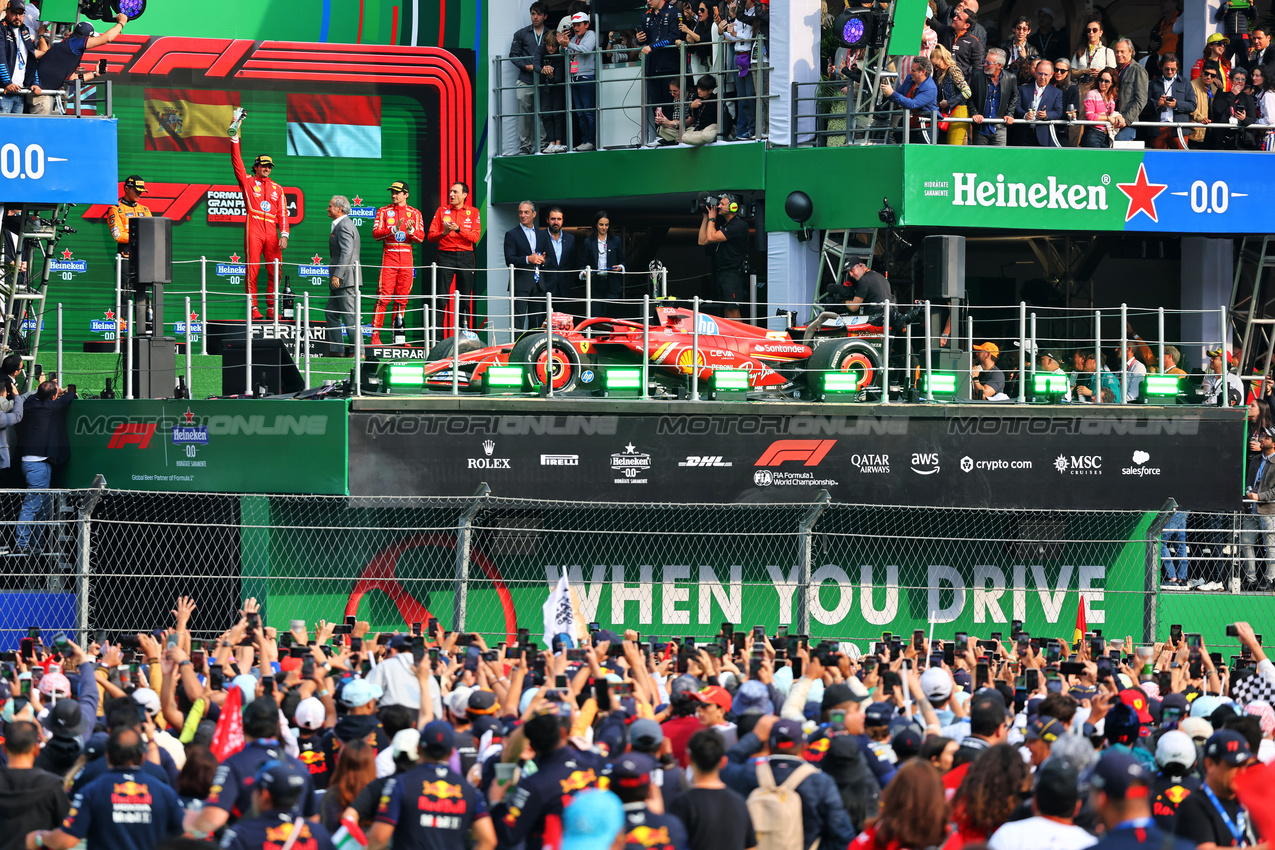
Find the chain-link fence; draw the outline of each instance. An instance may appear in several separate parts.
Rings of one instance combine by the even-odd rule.
[[[4,558],[0,643],[10,649],[29,625],[84,633],[134,633],[169,626],[176,597],[189,594],[199,605],[190,626],[199,637],[212,637],[231,625],[246,597],[260,599],[267,624],[285,630],[292,619],[338,621],[348,613],[370,622],[373,631],[401,629],[435,616],[445,626],[504,638],[521,625],[539,635],[548,591],[565,568],[585,618],[607,628],[634,628],[646,637],[712,636],[722,624],[780,626],[817,638],[862,640],[934,627],[939,637],[960,629],[978,635],[1007,631],[1015,619],[1033,636],[1071,639],[1079,598],[1086,598],[1088,626],[1146,641],[1167,628],[1165,601],[1205,598],[1162,593],[1162,537],[1186,518],[1172,507],[1150,512],[1027,511],[832,504],[825,499],[787,504],[615,504],[497,498],[367,498],[155,493],[93,490],[51,492],[54,514],[35,554]],[[1219,581],[1231,602],[1269,598],[1239,594],[1246,555],[1255,554],[1259,575],[1265,575],[1265,553],[1251,523],[1242,515],[1192,515],[1183,530],[1190,576]],[[0,492],[8,516],[18,516],[22,492]]]

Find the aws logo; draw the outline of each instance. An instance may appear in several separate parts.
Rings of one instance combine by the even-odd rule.
[[[940,472],[940,455],[936,452],[931,452],[927,453],[920,452],[911,454],[911,470],[915,473],[921,475],[931,475]]]

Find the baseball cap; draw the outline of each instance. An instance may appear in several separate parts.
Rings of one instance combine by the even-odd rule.
[[[391,743],[392,758],[397,760],[400,755],[405,755],[412,761],[418,761],[420,757],[420,749],[421,733],[413,728],[399,730],[394,736]]]
[[[256,157],[254,164],[254,168],[261,165],[267,165],[274,166],[272,156],[263,154]]]
[[[894,706],[887,702],[875,702],[868,706],[865,712],[866,717],[865,721],[865,725],[870,726],[888,726],[895,713]]]
[[[1029,740],[1042,740],[1052,745],[1065,730],[1063,724],[1055,718],[1046,715],[1037,717],[1027,724],[1025,731],[1025,737]]]
[[[801,722],[793,719],[783,718],[776,722],[772,727],[769,738],[769,745],[772,751],[795,750],[805,743],[805,737]]]
[[[1056,813],[1072,813],[1079,797],[1078,784],[1078,771],[1072,764],[1060,758],[1049,758],[1044,761],[1035,772],[1034,783],[1034,796],[1043,809]]]
[[[402,651],[410,649],[411,645],[411,637],[404,634],[395,634],[388,639],[387,647],[396,651]]]
[[[1038,15],[1045,15],[1053,19],[1055,16],[1052,8],[1046,6],[1042,6],[1037,12]]]
[[[424,748],[426,753],[434,757],[441,757],[449,755],[455,746],[455,733],[451,725],[443,721],[436,720],[426,725],[420,736],[420,743]]]
[[[736,692],[732,705],[732,709],[735,714],[740,715],[751,710],[757,710],[764,714],[774,714],[774,705],[769,695],[769,690],[765,684],[756,680],[747,680],[740,685]]]
[[[927,699],[931,702],[941,702],[950,696],[952,688],[952,680],[946,671],[940,668],[932,668],[926,670],[920,677],[921,688]]]
[[[710,686],[692,694],[695,698],[704,703],[714,704],[718,706],[725,712],[731,711],[732,705],[732,697],[726,689],[719,686]]]
[[[1254,756],[1249,748],[1246,738],[1237,731],[1232,729],[1224,729],[1214,733],[1206,742],[1204,750],[1205,757],[1218,761],[1223,761],[1231,765],[1237,766],[1247,764]]]
[[[1199,717],[1190,717],[1182,720],[1178,725],[1179,730],[1191,737],[1195,742],[1202,743],[1210,737],[1213,733],[1213,727],[1206,719]]]
[[[125,178],[124,183],[125,187],[134,189],[140,193],[147,193],[146,182],[139,175],[131,175]]]
[[[1236,359],[1234,353],[1228,350],[1224,351],[1220,348],[1206,350],[1206,355],[1210,357],[1220,356],[1224,356],[1229,363],[1235,363]],[[1222,37],[1217,32],[1212,35]],[[1211,36],[1210,41],[1214,40]]]
[[[89,719],[83,717],[79,703],[73,700],[65,699],[59,701],[42,720],[42,725],[55,736],[77,738],[81,737],[89,727]]]
[[[1055,351],[1047,349],[1038,352],[1038,358],[1048,357],[1060,364],[1064,362]]]
[[[153,716],[159,713],[160,709],[160,700],[158,694],[153,690],[149,688],[139,688],[132,693],[131,698],[140,705],[144,707],[148,715]]]
[[[563,812],[563,834],[560,846],[561,850],[607,850],[613,843],[625,824],[625,814],[619,798],[611,792],[597,789],[588,789],[576,795]]]
[[[469,695],[466,712],[471,718],[477,715],[489,715],[494,713],[499,707],[494,693],[488,690],[480,689],[475,689]]]
[[[409,192],[409,185],[405,182],[396,180],[387,188],[392,192],[399,191],[406,193]]]
[[[913,726],[908,726],[894,735],[890,743],[900,762],[917,755],[923,743],[922,734]]]
[[[467,717],[469,698],[474,689],[466,686],[462,686],[453,690],[445,699],[445,704],[452,715],[458,718],[463,718]]]
[[[1225,44],[1229,44],[1229,39],[1221,33],[1216,33],[1216,32],[1209,35],[1206,39],[1206,44],[1213,44],[1219,42]]]
[[[587,13],[577,12],[571,16],[570,21],[572,25],[579,23],[589,23],[589,17]]]
[[[1132,798],[1144,798],[1148,795],[1150,776],[1146,769],[1131,755],[1117,751],[1108,751],[1091,770],[1088,783],[1094,788],[1105,792],[1111,797],[1119,799]]]
[[[846,682],[833,684],[825,688],[821,701],[821,710],[826,710],[847,702],[856,702],[863,703],[871,700],[871,694],[857,678],[850,677]]]
[[[629,728],[629,740],[632,747],[639,751],[645,752],[657,750],[663,742],[664,736],[661,726],[653,720],[645,718],[641,718],[633,721]]]
[[[289,759],[267,761],[259,770],[255,782],[256,786],[274,795],[281,794],[292,796],[306,785],[309,770],[297,760]]]
[[[342,690],[341,700],[347,707],[356,708],[361,707],[372,701],[380,698],[383,694],[382,689],[366,680],[362,679],[354,679],[346,684]]]
[[[7,7],[7,11],[18,13],[25,12],[26,7],[22,0],[10,0]]]
[[[1155,756],[1157,764],[1162,768],[1170,764],[1178,764],[1186,768],[1193,766],[1196,760],[1196,751],[1194,743],[1190,736],[1179,730],[1169,730],[1161,735],[1156,747]]]
[[[606,766],[601,775],[609,778],[610,787],[634,788],[650,784],[650,777],[657,767],[656,761],[648,754],[630,752],[622,755],[617,759]]]
[[[1201,718],[1210,718],[1217,709],[1223,704],[1220,697],[1214,695],[1204,694],[1192,701],[1191,706],[1191,716]]]
[[[1119,696],[1121,701],[1136,712],[1139,723],[1145,724],[1154,722],[1150,713],[1146,696],[1140,690],[1129,688],[1120,691]]]
[[[1133,744],[1139,735],[1140,725],[1136,710],[1122,702],[1113,706],[1105,717],[1104,733],[1107,741],[1113,743]]]
[[[92,24],[87,21],[82,21],[73,29],[73,36],[86,38],[91,37],[96,34]]]
[[[321,701],[314,697],[309,697],[299,703],[294,713],[294,721],[299,728],[311,730],[319,729],[325,721],[326,711]]]
[[[43,696],[60,698],[70,696],[71,692],[70,683],[67,677],[62,672],[50,671],[43,676],[38,689]]]
[[[670,701],[675,694],[689,691],[693,695],[701,689],[702,685],[699,680],[688,674],[683,674],[676,677],[669,686],[668,691]]]
[[[983,351],[991,353],[994,358],[999,355],[999,347],[994,343],[989,341],[973,346],[973,350]]]

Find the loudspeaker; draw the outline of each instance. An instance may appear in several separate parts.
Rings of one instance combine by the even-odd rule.
[[[169,337],[135,337],[132,341],[131,369],[134,398],[175,398],[176,374],[176,339]]]
[[[269,394],[295,393],[305,389],[304,381],[283,341],[274,339],[254,340],[251,348],[252,364],[252,385],[245,388],[246,354],[244,340],[228,340],[222,342],[222,395],[240,395],[250,390],[255,394],[259,387],[265,387]]]
[[[932,300],[965,299],[965,236],[927,236],[924,241],[924,298]]]
[[[163,217],[137,217],[129,219],[129,253],[133,282],[143,285],[172,283],[172,270],[171,220]]]

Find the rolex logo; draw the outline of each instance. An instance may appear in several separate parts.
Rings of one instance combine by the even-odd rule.
[[[482,445],[484,453],[489,458],[493,453],[495,445],[493,440],[485,440]]]

